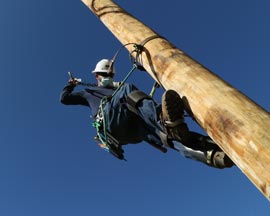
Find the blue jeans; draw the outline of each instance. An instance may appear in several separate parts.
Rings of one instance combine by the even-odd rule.
[[[109,102],[104,107],[106,127],[108,132],[110,132],[122,145],[130,143],[138,143],[144,141],[158,145],[162,146],[163,145],[160,138],[160,132],[162,132],[162,127],[160,123],[159,115],[161,111],[161,105],[156,103],[153,99],[145,99],[141,101],[137,104],[138,115],[129,110],[127,104],[127,95],[133,91],[138,89],[134,85],[130,84],[124,84]]]

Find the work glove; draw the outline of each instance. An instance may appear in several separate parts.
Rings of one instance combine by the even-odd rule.
[[[68,82],[70,85],[75,86],[79,85],[81,82],[81,80],[76,78],[70,78]]]
[[[71,86],[76,86],[80,84],[81,84],[81,82],[82,80],[78,78],[74,78],[71,73],[72,72],[68,72],[70,78],[68,82]]]

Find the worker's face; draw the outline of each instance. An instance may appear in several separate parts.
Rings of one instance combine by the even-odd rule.
[[[101,86],[101,82],[102,76],[97,74],[95,74],[96,79],[98,83],[97,82],[98,86]]]
[[[107,76],[101,75],[97,73],[96,72],[95,76],[98,83],[98,86],[102,86],[102,79],[107,77],[108,78],[109,77],[114,78],[112,76],[108,75]]]

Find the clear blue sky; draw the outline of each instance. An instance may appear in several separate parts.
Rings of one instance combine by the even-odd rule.
[[[260,216],[269,215],[270,204],[237,167],[225,170],[214,169],[185,158],[173,151],[163,154],[144,143],[125,147],[127,162],[119,161],[99,148],[93,138],[95,134],[89,118],[90,113],[87,108],[78,106],[64,106],[59,103],[59,94],[68,79],[68,71],[88,82],[95,82],[90,72],[100,58],[111,58],[121,45],[80,0],[21,0],[5,1],[1,0],[0,5],[0,37],[1,105],[0,109],[1,121],[0,162],[0,216],[7,216],[76,216],[94,215],[99,216],[117,215],[122,216],[153,215],[157,216],[172,215],[212,215],[226,216],[231,215]],[[194,58],[255,101],[265,109],[269,111],[269,84],[270,16],[269,12],[270,2],[266,0],[228,0],[224,1],[208,0],[129,1],[117,0],[119,4]],[[117,78],[121,79],[131,66],[125,49],[121,54],[116,64],[118,72]],[[149,92],[151,80],[147,74],[138,73],[129,80],[144,90]],[[190,129],[200,131],[198,127],[190,121]],[[159,90],[156,100],[160,100],[161,90]]]

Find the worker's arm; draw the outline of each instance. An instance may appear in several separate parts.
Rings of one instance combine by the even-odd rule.
[[[64,87],[63,91],[61,93],[60,98],[60,102],[66,105],[82,105],[89,106],[88,102],[87,101],[83,96],[83,92],[77,92],[73,93],[73,91],[75,87],[75,85],[72,85],[70,82],[68,85]]]

